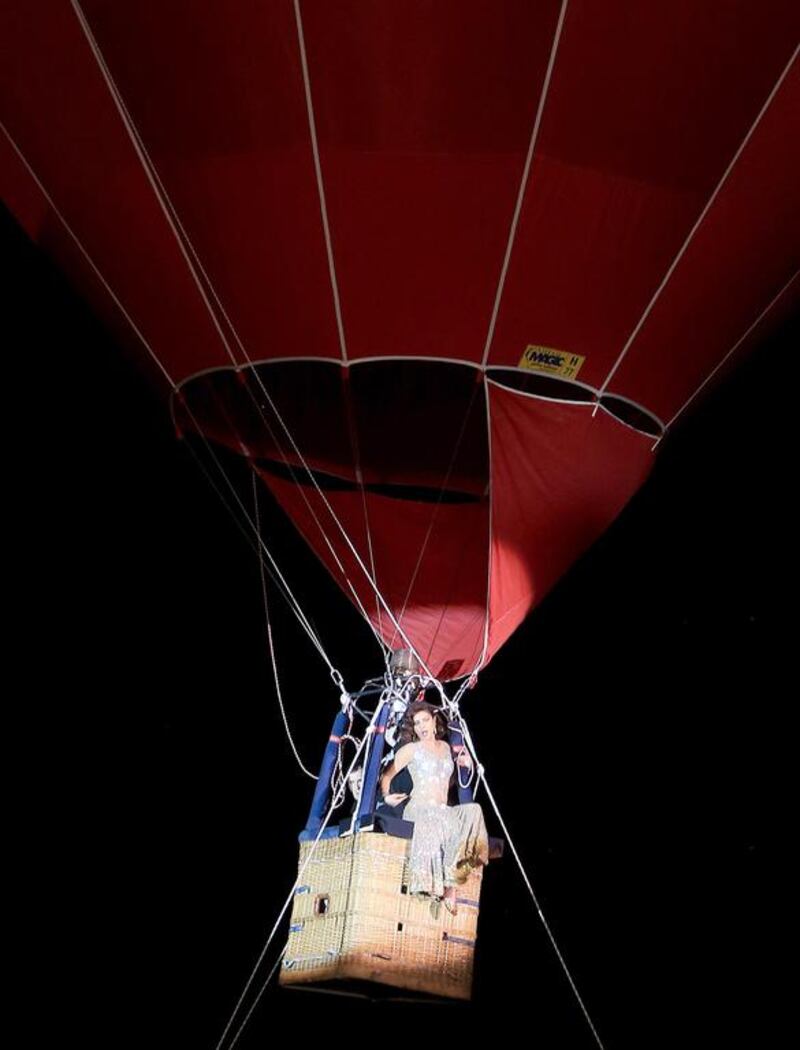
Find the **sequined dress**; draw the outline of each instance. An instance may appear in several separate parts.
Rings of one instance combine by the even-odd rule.
[[[488,837],[481,807],[476,803],[447,806],[448,785],[455,765],[449,753],[439,755],[417,744],[407,765],[414,785],[402,818],[415,823],[409,859],[409,893],[442,898],[446,887],[465,882],[471,868],[488,862]]]

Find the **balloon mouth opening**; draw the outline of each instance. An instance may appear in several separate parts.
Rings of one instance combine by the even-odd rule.
[[[329,492],[366,492],[394,499],[411,501],[417,503],[447,504],[452,505],[481,503],[482,497],[478,494],[451,489],[388,483],[360,483],[342,477],[303,466],[299,460],[294,464],[263,458],[253,460],[254,466],[261,472],[311,490],[317,488]]]
[[[602,394],[587,384],[557,376],[546,375],[521,368],[505,367],[494,367],[487,370],[487,374],[493,383],[521,394],[543,400],[600,407],[620,422],[647,436],[657,438],[664,434],[666,427],[658,417],[641,405],[617,394]]]
[[[664,434],[666,428],[662,422],[653,414],[643,407],[629,400],[616,395],[603,395],[598,401],[604,410],[626,425],[648,436],[659,438]]]
[[[420,359],[361,360],[349,368],[328,360],[294,359],[260,362],[247,369],[216,369],[187,379],[173,401],[175,422],[182,434],[199,435],[246,457],[259,472],[300,487],[333,491],[364,491],[395,499],[424,503],[477,504],[488,499],[489,461],[486,406],[480,370],[454,362]]]
[[[490,367],[487,371],[487,375],[494,383],[507,389],[545,400],[562,401],[579,404],[592,404],[595,400],[595,392],[593,388],[577,381],[539,373],[526,369],[510,367]]]

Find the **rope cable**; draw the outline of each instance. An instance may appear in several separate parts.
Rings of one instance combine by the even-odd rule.
[[[603,1044],[586,1006],[580,994],[553,933],[545,917],[528,875],[494,797],[491,791],[482,765],[477,766],[489,799],[500,824],[505,838],[509,845],[521,874],[549,940],[584,1017],[600,1050],[604,1050]],[[477,762],[477,756],[468,726],[462,715],[462,723],[464,738]]]
[[[596,395],[598,400],[603,396],[609,384],[638,335],[660,296],[687,250],[695,235],[728,179],[728,178],[790,70],[800,50],[800,45],[797,46],[730,161],[712,193],[690,230],[643,312]],[[597,410],[597,403],[593,411],[593,416]]]
[[[328,810],[312,844],[307,856],[299,869],[298,874],[265,942],[247,981],[216,1046],[214,1050],[222,1050],[226,1037],[234,1022],[276,933],[283,917],[293,899],[296,890],[335,809],[342,803],[343,791],[332,798]],[[375,722],[381,709],[380,703],[376,708],[366,732],[357,751],[352,760],[342,784],[343,788],[373,731]]]
[[[291,749],[298,764],[304,774],[316,781],[318,777],[305,766],[300,756],[291,733],[284,706],[278,672],[271,625],[264,561],[260,546],[258,549],[260,574],[267,638],[277,698],[284,727]],[[255,472],[251,472],[252,482],[255,526],[259,537],[261,532],[257,484]]]
[[[213,298],[249,367],[276,415],[277,411],[222,302],[184,226],[119,90],[78,0],[70,0],[76,15],[142,165],[162,210],[173,233],[225,349],[235,368],[240,368],[209,298]],[[332,554],[339,564],[344,577],[364,618],[373,631],[387,660],[383,640],[377,635],[361,601],[302,490],[302,486],[298,486]],[[319,487],[281,418],[281,424],[306,470],[320,493]],[[327,501],[323,501],[345,537],[346,532]]]

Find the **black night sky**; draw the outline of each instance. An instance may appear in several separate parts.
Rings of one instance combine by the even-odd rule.
[[[11,261],[8,401],[19,415],[11,467],[20,467],[21,494],[8,510],[20,528],[14,551],[25,582],[13,599],[25,644],[25,701],[32,701],[34,746],[28,772],[31,824],[46,836],[48,936],[41,948],[66,994],[64,1028],[99,1033],[108,1047],[136,1030],[141,1046],[213,1048],[297,872],[297,841],[313,788],[294,763],[282,730],[268,657],[257,559],[170,424],[167,404],[53,266],[5,215],[2,239]],[[563,954],[608,1050],[657,1046],[770,1045],[783,912],[775,887],[779,835],[772,835],[787,728],[786,685],[794,655],[781,626],[788,595],[790,456],[785,438],[791,391],[784,364],[797,348],[796,332],[786,325],[725,378],[665,442],[651,479],[601,541],[574,567],[490,665],[463,706],[489,779]],[[332,1029],[347,1039],[430,1038],[505,1039],[512,1029],[540,1047],[588,1048],[594,1045],[510,855],[489,867],[484,884],[473,1003],[416,1005],[352,1000],[270,987],[240,1042],[242,1049],[263,1047],[284,1023],[285,1038],[327,1039]],[[299,596],[351,687],[381,671],[379,652],[347,601],[263,494],[267,533]],[[302,756],[316,770],[338,701],[326,670],[273,589],[271,603],[283,689]],[[248,475],[229,459],[245,494]],[[491,833],[500,832],[483,796]]]

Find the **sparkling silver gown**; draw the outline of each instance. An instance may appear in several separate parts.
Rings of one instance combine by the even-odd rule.
[[[455,767],[450,754],[439,756],[417,744],[408,765],[413,784],[411,796],[402,818],[414,822],[414,830],[409,859],[409,893],[442,898],[446,886],[454,886],[466,881],[471,868],[488,862],[488,838],[481,806],[476,803],[447,806],[449,781]]]

